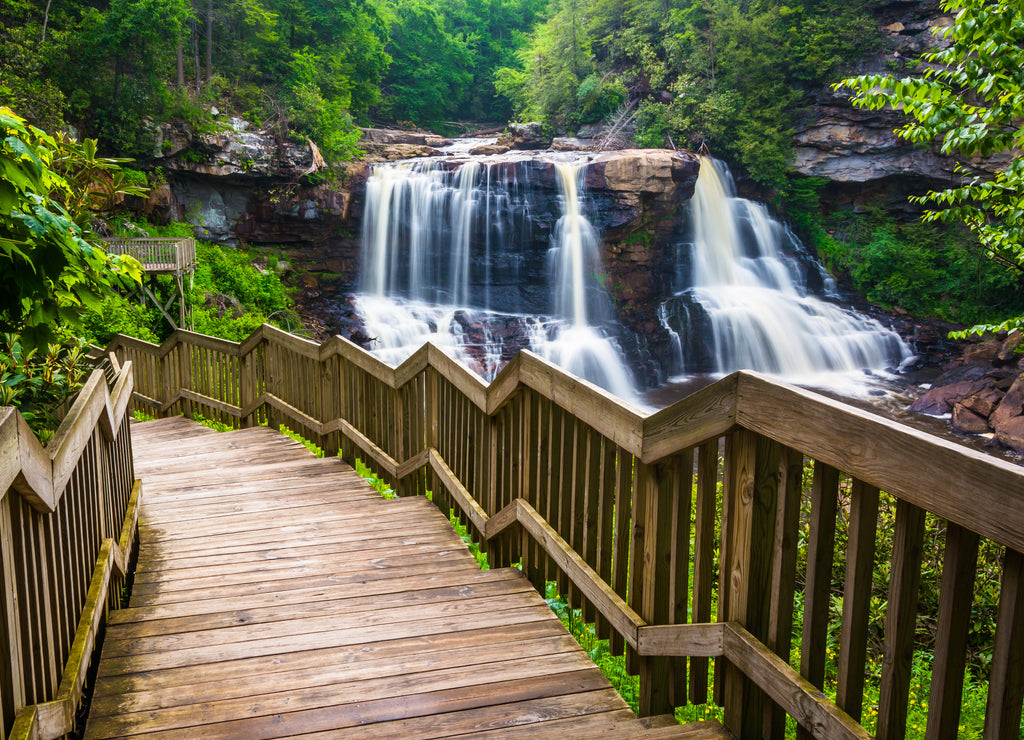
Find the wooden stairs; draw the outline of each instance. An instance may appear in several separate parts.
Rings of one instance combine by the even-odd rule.
[[[266,427],[220,434],[180,417],[132,425],[136,475],[143,480],[139,559],[129,608],[111,613],[85,737],[100,738],[344,739],[415,738],[731,738],[718,723],[677,724],[671,717],[637,719],[527,581],[514,569],[481,571],[444,516],[425,498],[385,500],[339,459],[317,459],[299,443]]]

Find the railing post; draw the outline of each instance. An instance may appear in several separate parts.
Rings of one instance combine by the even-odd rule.
[[[179,341],[176,348],[178,352],[179,368],[180,389],[185,390],[192,390],[192,346],[179,338]],[[182,399],[182,411],[185,416],[189,418],[193,418],[192,402],[188,399]],[[172,388],[172,396],[174,391]]]
[[[777,443],[746,430],[740,430],[727,437],[724,498],[723,542],[721,552],[723,575],[719,612],[723,620],[738,622],[761,641],[767,640],[772,589],[771,581],[781,455],[781,448]],[[726,662],[722,694],[726,725],[739,739],[760,737],[767,719],[764,693],[734,666]]]
[[[18,596],[14,566],[13,538],[10,503],[11,491],[6,491],[0,501],[0,660],[0,727],[5,735],[13,723],[16,712],[26,704],[26,698],[22,675],[24,670],[22,651],[20,603]]]

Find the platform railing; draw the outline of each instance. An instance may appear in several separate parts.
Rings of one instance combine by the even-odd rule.
[[[185,238],[154,238],[126,239],[112,238],[103,240],[104,249],[111,255],[130,255],[139,261],[145,270],[156,269],[164,271],[192,272],[196,264],[195,240],[189,236]]]
[[[517,563],[539,589],[552,580],[639,676],[641,714],[660,714],[682,704],[714,701],[724,707],[726,724],[739,738],[783,737],[788,714],[809,738],[865,738],[868,714],[880,739],[905,736],[913,657],[924,652],[932,665],[927,738],[954,738],[958,733],[979,544],[1001,550],[998,613],[989,666],[985,737],[1019,738],[1024,678],[1024,469],[828,398],[750,372],[735,373],[651,416],[523,351],[488,385],[430,344],[394,369],[341,337],[318,345],[265,325],[240,344],[180,331],[159,346],[119,336],[109,348],[138,370],[134,405],[156,415],[199,414],[233,426],[284,424],[348,460],[360,456],[403,496],[431,492],[438,507],[456,512],[499,567]],[[925,522],[937,522],[944,553],[938,603],[925,615],[919,604]],[[865,671],[872,651],[882,656],[878,706],[864,706]],[[930,647],[914,640],[918,617],[927,617],[936,625]],[[872,595],[883,592],[887,604],[883,620],[872,619]],[[890,533],[877,530],[881,508],[894,509]],[[822,692],[827,669],[835,678],[835,701]],[[888,563],[886,584],[873,582],[877,563]]]
[[[134,546],[140,485],[134,478],[128,408],[134,387],[131,364],[115,364],[109,387],[102,369],[93,372],[50,442],[43,448],[17,409],[0,407],[0,683],[0,724],[6,738],[51,740],[73,732],[91,659],[107,610],[121,607],[121,594]]]

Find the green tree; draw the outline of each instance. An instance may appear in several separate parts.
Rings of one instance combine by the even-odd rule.
[[[76,176],[82,169],[82,149],[31,126],[7,108],[0,108],[0,131],[4,136],[0,149],[0,332],[17,332],[27,347],[42,347],[53,338],[58,323],[78,327],[84,310],[98,307],[104,294],[124,280],[140,280],[139,264],[132,258],[111,257],[90,241],[88,196],[83,196]],[[99,162],[94,158],[91,166],[116,167],[113,162]],[[95,141],[89,147],[95,154]]]
[[[899,78],[888,75],[866,75],[845,80],[838,86],[854,90],[853,104],[875,110],[890,104],[912,119],[896,132],[901,138],[924,145],[938,140],[941,152],[959,158],[958,170],[963,178],[961,183],[914,199],[928,207],[923,219],[965,223],[978,238],[989,258],[1009,269],[1024,286],[1024,160],[1020,155],[1024,145],[1024,7],[1019,0],[942,0],[943,10],[957,15],[952,27],[936,30],[949,44],[945,48],[925,55],[926,68],[920,76]],[[990,178],[972,174],[969,159],[995,155],[1011,159]],[[1024,315],[996,327],[980,325],[970,331],[1024,326]]]
[[[380,109],[383,114],[395,120],[410,121],[420,124],[437,123],[455,114],[472,79],[470,50],[464,39],[457,38],[446,31],[443,20],[436,10],[421,0],[405,0],[393,9],[394,19],[390,27],[390,41],[387,49],[393,61],[383,84],[384,102]]]

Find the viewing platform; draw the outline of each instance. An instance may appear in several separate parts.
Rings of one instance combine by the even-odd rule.
[[[152,238],[130,239],[112,238],[103,240],[104,247],[109,255],[130,255],[140,262],[144,273],[154,285],[147,285],[145,279],[132,294],[138,293],[141,302],[150,301],[163,316],[173,330],[192,327],[190,307],[185,297],[184,276],[193,274],[197,264],[195,241],[192,237],[182,238]],[[174,283],[174,290],[165,302],[156,296],[155,278],[160,275],[170,275]],[[173,318],[169,311],[176,300],[178,304],[178,318]]]

